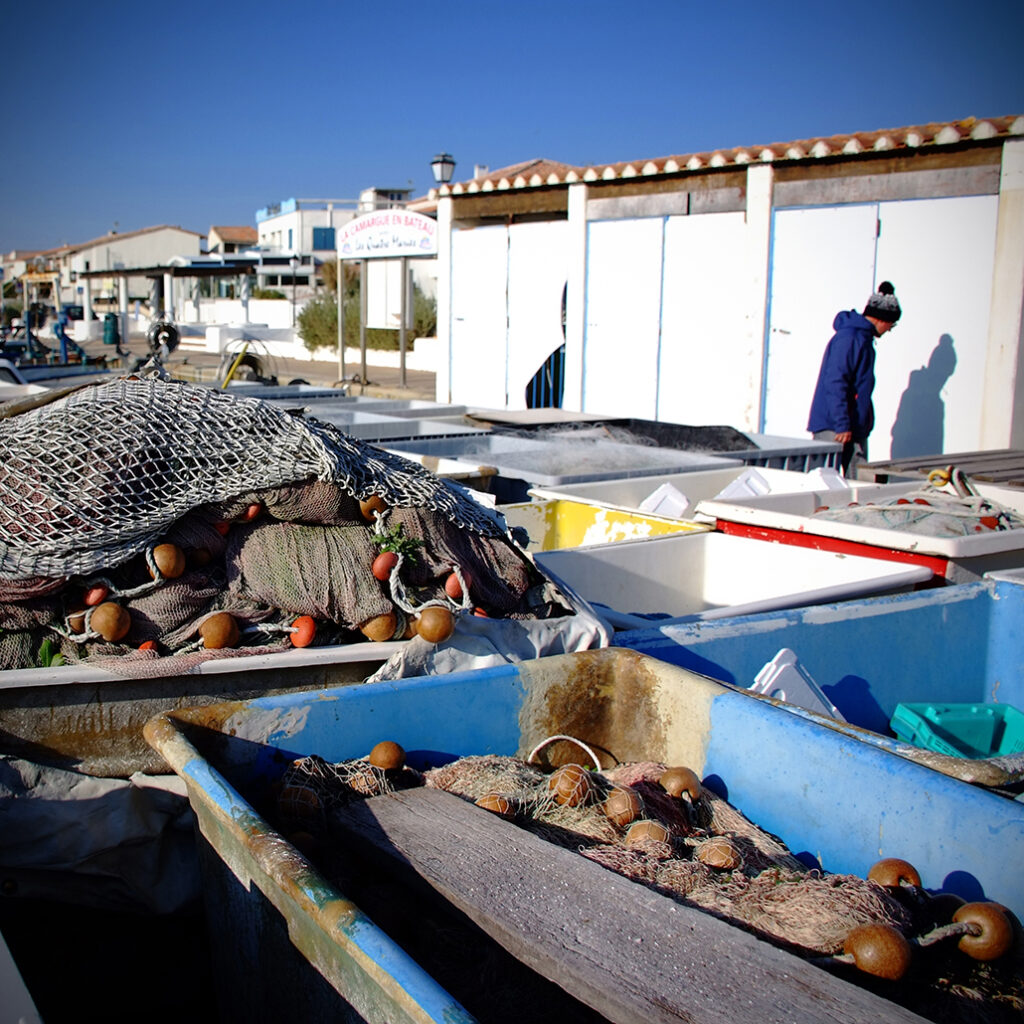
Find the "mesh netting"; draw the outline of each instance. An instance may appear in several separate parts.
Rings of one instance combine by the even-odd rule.
[[[286,828],[322,828],[331,812],[356,799],[384,794],[423,785],[423,775],[405,765],[399,770],[386,770],[373,765],[365,758],[331,764],[317,755],[310,755],[296,760],[285,769],[276,792],[276,808]]]
[[[392,505],[420,505],[439,511],[464,528],[495,534],[494,522],[476,505],[417,465],[358,441],[329,424],[301,419],[256,398],[236,397],[225,391],[151,378],[124,378],[79,390],[59,401],[0,421],[0,579],[83,574],[114,564],[144,549],[183,514],[202,504],[229,500],[245,492],[313,480],[333,482],[358,499],[377,493]]]
[[[930,484],[895,498],[817,509],[814,518],[847,524],[896,530],[938,538],[957,538],[991,534],[996,531],[1024,529],[1024,516],[995,501],[976,494],[950,494]]]
[[[668,796],[658,781],[667,766],[655,763],[626,764],[603,772],[587,772],[588,792],[580,803],[560,802],[549,787],[551,776],[536,770],[529,785],[510,791],[504,787],[524,769],[511,759],[467,758],[425,774],[426,783],[478,801],[496,793],[509,796],[507,815],[549,841],[568,847],[620,874],[789,945],[814,952],[835,952],[855,925],[877,921],[907,929],[910,922],[905,909],[876,885],[852,876],[828,875],[809,870],[781,844],[704,786],[695,800]],[[635,816],[621,825],[609,819],[605,804],[615,791],[635,794],[639,799]],[[638,839],[636,825],[655,822],[664,830]]]
[[[451,792],[509,818],[548,841],[576,851],[611,870],[786,945],[815,954],[840,951],[847,934],[859,924],[886,923],[909,933],[912,921],[906,908],[880,885],[850,875],[824,875],[803,865],[782,843],[761,829],[704,786],[695,800],[669,797],[658,781],[667,766],[655,763],[625,764],[609,770],[585,772],[586,793],[577,801],[560,799],[550,785],[553,776],[520,759],[491,755],[466,757],[420,774],[406,767],[401,772],[381,771],[362,758],[331,765],[315,755],[294,762],[286,771],[277,792],[276,806],[284,827],[331,831],[331,811],[355,799],[422,784]],[[635,817],[620,823],[608,817],[607,802],[613,794],[633,794],[637,800]],[[655,835],[638,839],[634,825],[655,825]]]
[[[331,875],[351,854],[344,806],[358,800],[424,784],[451,792],[536,834],[669,897],[712,914],[834,971],[852,958],[843,952],[852,931],[860,926],[889,926],[916,944],[915,964],[895,989],[887,986],[884,995],[931,1019],[966,1024],[1019,1021],[1024,1002],[1021,949],[994,961],[974,961],[942,934],[961,899],[911,886],[887,886],[852,875],[809,869],[782,844],[694,778],[689,795],[674,797],[662,786],[666,765],[652,762],[631,763],[590,771],[577,764],[546,772],[534,761],[539,746],[525,759],[491,755],[469,756],[421,773],[407,766],[382,771],[364,757],[332,764],[314,755],[294,761],[271,790],[279,828]],[[409,918],[409,895],[403,891],[393,903],[403,918]],[[557,781],[560,772],[569,772],[570,786]],[[854,970],[847,978],[864,981],[868,976]],[[591,749],[576,739],[572,742],[589,754]],[[616,818],[625,803],[631,813]],[[418,907],[415,918],[419,927],[423,910]],[[668,774],[693,774],[678,768]],[[637,840],[637,828],[648,833]]]
[[[432,606],[502,618],[549,618],[571,613],[558,591],[510,538],[501,518],[462,490],[418,465],[354,439],[329,424],[293,416],[257,399],[158,378],[128,378],[93,386],[0,421],[0,670],[82,659],[128,675],[161,675],[187,670],[200,661],[289,648],[297,615],[316,620],[316,644],[409,637],[413,616]],[[238,641],[212,649],[196,637],[200,627],[218,611],[232,615],[241,632]],[[100,601],[128,611],[127,632],[114,638],[101,626]],[[385,542],[399,542],[400,559],[384,579],[370,571]],[[155,556],[168,545],[181,555],[183,566],[163,573]],[[453,598],[447,589],[453,575],[467,586]],[[381,501],[373,513],[359,506],[372,495]]]

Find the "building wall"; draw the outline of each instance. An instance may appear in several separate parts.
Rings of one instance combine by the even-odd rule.
[[[85,281],[80,278],[73,286],[68,271],[80,273],[88,269],[92,271],[125,267],[149,267],[165,264],[174,256],[200,256],[201,237],[195,233],[173,228],[164,228],[155,231],[123,236],[110,236],[97,245],[74,252],[62,268],[62,290],[64,301],[81,303]],[[117,280],[113,278],[92,278],[92,295],[99,298],[117,297]],[[145,299],[151,287],[146,277],[128,278],[128,295]]]
[[[531,332],[517,332],[518,323],[543,324],[547,295],[567,283],[565,409],[691,423],[724,423],[744,430],[802,436],[820,359],[838,310],[862,307],[879,280],[892,279],[905,312],[897,330],[878,341],[876,419],[869,455],[875,459],[927,453],[938,442],[946,452],[1022,444],[1021,339],[1024,298],[1024,139],[956,153],[778,167],[759,165],[653,183],[636,181],[610,189],[598,183],[568,185],[567,217],[550,215],[564,237],[560,261],[516,265],[509,257],[517,230],[540,224],[516,222],[512,193],[506,200],[513,215],[499,225],[464,215],[484,208],[483,201],[441,200],[439,224],[451,223],[451,245],[441,253],[439,291],[450,289],[450,313],[439,301],[439,336],[450,341],[449,400],[521,408],[518,396],[531,371],[530,360],[518,357]]]
[[[257,225],[258,243],[260,247],[311,253],[334,252],[333,248],[326,249],[314,247],[314,228],[339,228],[356,216],[356,210],[335,207],[315,208],[303,207],[301,203],[297,206],[282,204],[282,212],[259,220]]]
[[[488,225],[456,233],[453,238],[455,254],[452,294],[451,367],[453,388],[466,395],[474,394],[473,403],[490,407],[526,409],[526,386],[548,358],[564,344],[561,319],[562,298],[567,282],[566,221],[543,221],[510,225]],[[482,372],[480,360],[486,358],[486,372]]]
[[[840,309],[861,309],[879,280],[893,280],[904,314],[896,328],[876,342],[875,428],[869,444],[870,459],[896,458],[938,451],[963,451],[981,448],[981,422],[998,196],[968,196],[778,211],[775,220],[771,322],[767,353],[765,431],[788,436],[805,430],[810,399],[834,316]]]

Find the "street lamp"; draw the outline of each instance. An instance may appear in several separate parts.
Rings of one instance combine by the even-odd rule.
[[[292,315],[291,319],[292,327],[294,330],[295,322],[296,292],[296,272],[299,265],[299,260],[294,256],[289,259],[289,265],[291,269],[292,275],[293,294],[292,299]]]
[[[440,153],[435,156],[431,162],[431,166],[436,184],[446,184],[451,180],[455,166],[455,160],[449,153]]]

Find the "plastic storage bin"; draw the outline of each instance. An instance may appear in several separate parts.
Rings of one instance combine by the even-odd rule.
[[[461,417],[454,417],[449,422],[441,418],[421,419],[352,407],[338,403],[323,406],[311,405],[305,408],[307,413],[318,420],[333,424],[352,436],[371,442],[425,438],[448,438],[466,436],[477,436],[485,433],[483,429],[466,426]]]
[[[387,443],[388,450],[419,461],[436,472],[441,461],[465,470],[486,465],[496,469],[490,490],[501,503],[512,503],[527,500],[530,486],[557,486],[565,483],[735,467],[736,462],[716,456],[634,445],[628,445],[590,438],[565,437],[540,440],[496,433],[486,433],[473,436]]]
[[[957,757],[986,758],[1024,752],[1024,714],[1011,705],[990,703],[929,704],[923,703],[898,703],[890,721],[891,727],[899,738],[920,747]]]
[[[698,502],[716,498],[727,489],[745,487],[748,496],[767,493],[782,494],[803,490],[820,489],[825,485],[818,470],[803,472],[742,465],[735,465],[730,468],[566,484],[555,487],[532,487],[529,494],[538,499],[566,499],[632,512],[641,512],[662,487],[671,488],[682,500],[676,497],[677,509],[668,500],[652,511],[662,515],[693,520]]]
[[[689,532],[573,549],[537,552],[536,561],[544,569],[565,582],[600,611],[619,630],[646,625],[645,615],[677,622],[718,618],[866,596],[904,588],[928,581],[933,574],[925,567],[847,556],[707,532]]]
[[[885,736],[898,704],[973,704],[1024,707],[1024,572],[1017,571],[970,583],[931,588],[909,594],[870,596],[824,607],[798,608],[716,621],[660,625],[654,621],[639,629],[615,633],[613,642],[741,687],[750,687],[763,667],[785,644],[849,723]]]
[[[95,666],[72,664],[51,667],[0,671],[0,726],[5,754],[72,768],[82,774],[126,778],[135,772],[164,773],[167,767],[142,737],[144,723],[162,710],[185,705],[198,705],[293,689],[361,682],[401,649],[402,641],[301,648],[283,652],[207,661],[180,675],[150,678],[128,678]]]
[[[530,539],[528,550],[533,552],[580,547],[679,532],[710,532],[708,525],[654,515],[628,512],[569,500],[553,499],[501,505],[497,506],[510,528],[519,527],[525,529]]]
[[[906,530],[828,520],[814,514],[819,507],[854,502],[862,504],[897,499],[920,488],[922,483],[909,481],[891,484],[856,484],[842,495],[823,489],[720,500],[710,499],[699,502],[694,517],[716,523],[719,531],[745,536],[752,536],[785,544],[812,546],[822,549],[862,554],[874,557],[931,564],[937,572],[956,582],[966,582],[990,571],[1024,566],[1024,529],[994,530],[961,537],[937,537]],[[988,485],[976,485],[980,494],[1024,513],[1024,493],[1001,488],[990,492]]]
[[[533,427],[552,437],[562,436],[603,437],[621,443],[637,443],[661,448],[727,456],[751,465],[803,472],[818,467],[837,467],[840,463],[842,445],[832,442],[741,432],[730,426],[697,426],[635,418],[612,418],[593,421],[582,421],[561,427],[550,424]]]

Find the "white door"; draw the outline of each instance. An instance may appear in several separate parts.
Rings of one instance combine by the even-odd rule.
[[[981,421],[998,199],[995,195],[881,203],[876,278],[892,280],[904,314],[896,327],[877,342],[875,405],[876,425],[869,441],[869,457],[874,460],[977,450],[982,447]]]
[[[585,339],[583,349],[583,394],[582,411],[624,417],[655,419],[657,408],[662,262],[663,217],[631,220],[597,221],[588,225]]]
[[[696,425],[730,425],[742,430],[757,431],[760,394],[760,375],[763,340],[760,329],[755,333],[743,298],[747,289],[745,217],[742,212],[669,217],[665,227],[664,276],[657,418],[664,421]]]
[[[567,279],[567,250],[568,222],[564,220],[516,224],[509,227],[508,345],[508,408],[526,409],[526,387],[543,364],[564,342],[562,326],[562,299]]]
[[[808,415],[822,356],[833,331],[832,323],[839,310],[862,310],[875,285],[875,257],[878,217],[877,203],[827,208],[782,210],[774,213],[773,226],[769,326],[765,372],[764,433],[781,436],[807,438]]]
[[[506,404],[508,232],[504,225],[452,231],[451,402],[490,408],[504,408]]]

